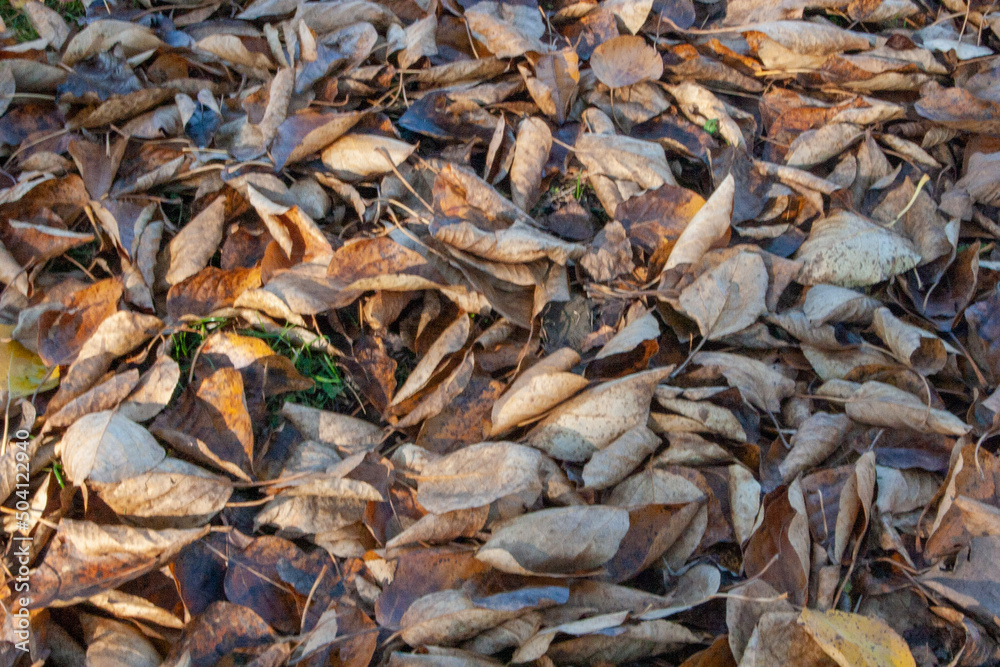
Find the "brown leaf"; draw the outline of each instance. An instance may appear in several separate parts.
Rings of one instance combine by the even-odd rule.
[[[80,349],[101,323],[117,310],[117,303],[123,293],[123,285],[120,280],[112,278],[100,281],[75,293],[65,302],[63,308],[47,312],[39,318],[38,345],[38,353],[47,365],[66,364],[71,363]]]
[[[85,600],[96,593],[117,587],[159,567],[179,552],[182,548],[208,534],[209,528],[157,531],[119,526],[101,526],[89,521],[77,521],[63,518],[44,558],[32,574],[34,607],[64,606]]]
[[[276,635],[264,620],[253,611],[243,606],[224,601],[213,603],[189,623],[181,637],[173,646],[163,663],[164,667],[181,667],[185,665],[204,667],[215,664],[238,649],[266,646],[276,641]]]
[[[194,275],[172,286],[167,295],[167,313],[173,320],[179,320],[185,317],[199,318],[207,316],[215,310],[232,305],[239,294],[248,289],[261,287],[260,269],[233,269],[228,271],[209,266]]]
[[[151,431],[188,456],[213,466],[245,481],[251,480],[254,441],[253,428],[246,406],[242,377],[236,369],[222,368],[204,379],[196,389],[192,386],[186,389],[177,405],[158,416],[151,427]]]
[[[622,35],[611,39],[600,44],[593,52],[590,62],[594,73],[598,80],[610,88],[619,88],[632,85],[644,81],[657,81],[663,74],[663,63],[656,50],[647,45],[644,38],[637,36]]]
[[[417,499],[424,508],[438,514],[485,506],[505,496],[522,495],[530,501],[541,492],[540,468],[541,456],[536,450],[509,442],[486,442],[464,448],[430,463],[420,474]]]

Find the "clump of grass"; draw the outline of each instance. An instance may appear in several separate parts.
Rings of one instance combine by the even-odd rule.
[[[333,410],[341,406],[345,385],[343,379],[333,357],[306,345],[298,345],[291,341],[286,332],[270,333],[252,329],[239,330],[240,334],[259,338],[265,341],[275,352],[291,359],[297,371],[305,377],[313,381],[314,385],[310,389],[284,394],[280,397],[282,402],[287,401],[325,410]]]
[[[8,30],[13,32],[17,41],[24,42],[33,40],[39,37],[24,11],[16,8],[8,1],[0,2],[0,16],[3,20]],[[86,15],[86,9],[83,3],[78,0],[64,3],[59,0],[44,0],[43,5],[58,12],[71,27],[76,24],[77,19]]]

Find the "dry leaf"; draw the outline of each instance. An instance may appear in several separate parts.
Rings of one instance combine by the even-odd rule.
[[[113,411],[104,411],[84,415],[67,430],[61,442],[61,454],[67,476],[78,485],[89,479],[99,483],[113,483],[148,472],[164,460],[165,452],[146,429]]]
[[[677,240],[664,267],[665,270],[684,264],[694,264],[700,260],[712,245],[724,237],[730,226],[735,194],[735,179],[730,175],[725,178],[719,186],[686,225]]]
[[[822,613],[807,608],[802,611],[799,621],[805,629],[822,647],[824,651],[842,667],[915,667],[916,663],[905,641],[882,620],[832,609]]]
[[[881,282],[915,267],[921,259],[913,245],[906,239],[855,214],[841,211],[814,223],[808,239],[800,246],[795,256],[803,265],[798,277],[799,282],[809,285],[828,283],[843,287],[861,287]]]
[[[532,209],[540,194],[539,189],[544,173],[543,169],[551,151],[552,141],[551,131],[545,122],[536,118],[527,118],[519,124],[511,171],[511,184],[512,198],[515,205],[526,211]]]
[[[647,45],[643,37],[633,36],[618,36],[600,44],[593,52],[590,62],[595,75],[600,82],[613,89],[634,85],[643,81],[657,81],[663,74],[663,63],[655,49]]]
[[[703,273],[690,285],[681,292],[678,301],[681,311],[694,320],[705,338],[712,340],[743,330],[753,324],[759,316],[767,312],[765,298],[768,286],[768,274],[763,261],[758,254],[741,252]]]
[[[536,511],[517,518],[493,530],[490,538],[481,548],[475,557],[500,570],[516,574],[547,574],[586,572],[598,568],[613,557],[629,526],[629,513],[622,509],[603,506],[575,506]]]

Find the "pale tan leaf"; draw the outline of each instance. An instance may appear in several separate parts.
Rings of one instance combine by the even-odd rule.
[[[864,131],[856,125],[845,123],[830,123],[816,130],[809,130],[799,135],[791,144],[785,161],[789,166],[807,168],[814,166],[839,155],[855,143],[864,137]]]
[[[46,40],[53,49],[60,50],[71,32],[62,16],[56,11],[39,2],[31,0],[24,5],[24,10],[36,31],[42,39]]]
[[[583,376],[566,372],[580,361],[579,354],[569,348],[563,348],[537,362],[515,380],[508,389],[494,404],[492,411],[492,434],[496,435],[541,415],[586,387],[589,383]]]
[[[629,321],[615,336],[598,351],[594,359],[602,359],[613,355],[630,352],[644,341],[657,339],[660,335],[660,325],[654,314],[650,311]]]
[[[737,387],[746,400],[760,409],[775,412],[781,410],[781,401],[793,395],[796,391],[795,382],[770,365],[746,356],[720,352],[699,352],[692,357],[691,363],[699,365],[715,373],[721,373],[730,384]]]
[[[428,594],[416,600],[407,609],[400,621],[402,627],[400,636],[403,641],[412,646],[431,644],[454,643],[474,636],[520,614],[521,610],[509,610],[493,609],[477,606],[465,591],[458,590],[448,590]]]
[[[149,471],[110,483],[92,483],[101,499],[127,522],[149,528],[188,528],[204,525],[223,509],[233,490],[231,482],[227,479],[210,473],[194,465],[175,458],[168,458],[161,461]]]
[[[727,438],[740,442],[747,442],[747,434],[737,418],[730,410],[707,401],[693,401],[674,397],[673,393],[661,387],[656,393],[656,401],[664,407],[686,417],[691,423],[687,425],[696,428],[690,429],[681,429],[679,424],[673,423],[674,420],[658,420],[666,433],[675,430],[692,430],[696,432],[717,433]]]
[[[628,508],[637,508],[649,505],[674,505],[703,502],[705,498],[704,492],[695,484],[684,476],[658,468],[647,468],[627,479],[612,490],[606,500],[609,505]]]
[[[591,133],[580,135],[575,144],[575,156],[586,168],[589,176],[602,176],[631,182],[643,189],[653,189],[666,185],[676,185],[676,180],[667,162],[663,147],[656,143],[622,135]]]
[[[514,654],[511,661],[516,664],[534,661],[540,659],[545,653],[558,633],[579,636],[595,633],[600,633],[615,628],[619,628],[628,618],[628,611],[619,611],[614,613],[603,614],[561,624],[541,630],[522,644]]]
[[[495,529],[486,544],[477,553],[476,558],[506,572],[517,574],[548,573],[569,573],[594,570],[613,557],[629,526],[628,512],[623,509],[604,506],[572,506],[537,511],[521,516]]]
[[[759,316],[767,312],[765,300],[769,281],[766,268],[760,256],[754,253],[741,252],[703,273],[680,293],[678,302],[681,310],[697,323],[702,334],[707,340],[714,340],[739,331],[753,324]]]
[[[729,475],[729,498],[734,533],[738,544],[743,545],[753,532],[759,512],[761,503],[761,486],[750,470],[739,464],[733,464],[728,467]]]
[[[179,552],[182,548],[208,534],[209,526],[195,529],[158,531],[115,525],[100,526],[90,521],[62,519],[43,561],[32,573],[32,595],[37,606],[65,606],[82,601],[102,591],[113,589],[159,567]]]
[[[162,44],[150,28],[134,22],[106,19],[89,23],[85,28],[74,36],[67,45],[61,61],[66,65],[71,65],[101,52],[110,50],[116,46],[121,45],[125,56],[130,57],[143,52],[159,48]]]
[[[870,449],[858,459],[840,494],[837,516],[834,532],[834,543],[831,558],[834,564],[842,563],[847,549],[853,537],[854,548],[850,556],[851,561],[855,561],[861,545],[861,538],[867,529],[871,514],[871,505],[874,499],[874,489],[876,480],[875,455]],[[860,527],[856,529],[861,518]]]
[[[336,140],[322,151],[322,162],[333,171],[334,176],[345,181],[356,181],[387,173],[400,164],[415,150],[416,146],[395,139],[373,134],[348,134]]]
[[[848,416],[858,422],[875,426],[916,430],[923,433],[938,433],[946,435],[959,436],[968,432],[972,428],[954,415],[944,410],[931,407],[915,395],[890,385],[875,381],[869,381],[864,383],[849,399],[845,407]]]
[[[802,472],[822,462],[839,448],[850,424],[850,420],[846,416],[819,412],[814,414],[801,424],[790,440],[791,450],[778,467],[784,481],[789,482]]]
[[[80,618],[87,644],[86,667],[159,667],[162,661],[159,654],[151,642],[140,632],[132,626],[121,622],[88,614],[81,614]]]
[[[399,55],[399,63],[401,68],[406,69],[423,57],[436,55],[438,51],[436,39],[437,17],[430,15],[413,23],[405,28],[405,47]]]
[[[423,517],[386,543],[386,549],[393,549],[415,543],[447,543],[457,538],[464,537],[474,537],[484,526],[489,513],[489,506],[458,510],[437,514],[428,514]]]
[[[657,81],[663,74],[663,62],[655,49],[648,45],[643,37],[623,35],[608,40],[597,46],[590,59],[592,70],[599,81],[610,88],[619,88],[636,84],[643,81]]]
[[[519,124],[510,175],[511,191],[514,204],[526,211],[530,210],[538,200],[541,181],[545,164],[548,159],[552,144],[552,136],[548,125],[538,117],[528,117]]]
[[[528,435],[527,442],[557,458],[579,462],[586,461],[596,450],[603,449],[628,430],[646,423],[650,402],[657,384],[669,375],[671,367],[637,373],[621,379],[601,384],[564,403],[533,429]]]
[[[602,9],[609,11],[633,34],[637,34],[642,27],[654,5],[653,0],[603,0]]]
[[[644,662],[655,655],[677,649],[687,644],[699,643],[700,639],[690,630],[680,624],[662,620],[652,620],[624,626],[622,632],[610,635],[598,634],[588,635],[557,643],[550,647],[546,655],[558,664],[599,664],[603,662],[614,664],[621,664],[635,661]]]
[[[735,195],[735,179],[729,174],[686,225],[677,240],[665,265],[665,270],[684,264],[693,264],[699,261],[713,244],[722,239],[730,227]]]
[[[547,50],[539,40],[546,31],[541,15],[536,7],[492,0],[481,0],[467,9],[464,16],[472,33],[489,48],[494,55],[501,58],[514,58],[528,51],[543,53]]]
[[[350,453],[372,450],[382,439],[382,429],[369,422],[346,415],[288,402],[286,402],[279,413],[292,422],[305,438],[332,444],[341,450]]]
[[[583,468],[582,477],[586,488],[598,490],[607,488],[622,480],[638,467],[638,465],[655,451],[661,443],[661,439],[643,424],[625,432],[606,447],[596,452]]]
[[[723,103],[710,91],[691,81],[685,81],[677,85],[665,85],[666,90],[677,100],[680,110],[694,123],[702,127],[709,121],[714,120],[718,122],[719,133],[731,146],[746,146],[746,140],[737,123],[733,119]]]
[[[940,486],[940,478],[935,474],[917,469],[900,470],[883,466],[876,466],[876,474],[878,485],[876,504],[879,513],[900,514],[924,507],[932,501]]]
[[[222,239],[225,220],[225,196],[219,196],[181,229],[168,246],[169,267],[166,274],[166,284],[174,285],[188,278],[204,268],[215,253]]]
[[[515,494],[521,494],[537,496],[542,490],[540,474],[541,456],[537,450],[510,442],[485,442],[463,448],[449,455],[430,462],[420,473],[417,500],[427,510],[437,514],[485,506],[503,497]]]
[[[814,222],[809,236],[796,253],[795,258],[804,263],[797,280],[803,284],[812,285],[827,283],[844,287],[861,287],[881,282],[915,267],[921,258],[911,242],[888,229],[881,227],[854,213],[839,211],[830,216]]]
[[[139,380],[138,370],[133,369],[114,375],[63,406],[57,413],[46,419],[46,428],[65,428],[86,414],[113,409],[134,389]]]
[[[833,285],[817,284],[808,290],[802,305],[802,310],[806,318],[814,325],[821,325],[830,322],[840,322],[870,324],[872,317],[881,304],[877,300],[850,289]]]
[[[263,507],[254,519],[255,530],[265,525],[278,527],[278,535],[292,539],[307,535],[317,535],[332,532],[363,520],[368,501],[364,500],[314,496],[289,496],[279,495]]]
[[[237,35],[219,33],[208,36],[198,41],[194,46],[195,49],[212,55],[236,67],[241,68],[261,79],[266,79],[266,72],[273,67],[271,60],[263,53],[250,51]],[[100,21],[91,25],[98,25],[106,21]]]
[[[136,422],[146,421],[153,418],[162,411],[170,400],[180,378],[180,366],[170,357],[165,355],[158,358],[150,368],[140,377],[139,382],[135,389],[119,407],[119,414]]]
[[[546,258],[563,266],[571,259],[577,259],[583,255],[586,249],[582,245],[564,241],[533,226],[519,220],[509,227],[492,232],[483,230],[469,222],[459,222],[437,226],[432,224],[431,231],[436,239],[456,248],[490,261],[512,263],[524,263]]]
[[[947,362],[948,352],[944,342],[935,335],[920,328],[902,321],[894,316],[888,308],[882,307],[875,311],[873,321],[874,330],[899,360],[905,363],[918,373],[929,375],[941,371]]]
[[[78,485],[89,479],[96,482],[113,483],[148,472],[163,460],[166,454],[164,450],[146,429],[114,411],[103,411],[83,416],[67,430],[60,444],[62,460],[68,477]]]
[[[411,372],[403,385],[397,392],[390,405],[397,405],[422,390],[434,373],[443,359],[448,355],[458,351],[466,344],[471,328],[470,319],[466,314],[461,314],[440,335],[422,357],[415,368]]]
[[[836,610],[820,612],[805,608],[798,619],[809,634],[840,667],[916,667],[916,663],[906,642],[882,619]]]

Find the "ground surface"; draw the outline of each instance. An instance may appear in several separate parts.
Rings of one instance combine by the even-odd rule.
[[[615,665],[987,665],[1000,663],[1000,393],[1000,59],[1000,12],[986,2],[891,0],[504,2],[465,0],[21,3],[0,6],[0,360],[7,377],[0,483],[5,539],[0,665]]]

